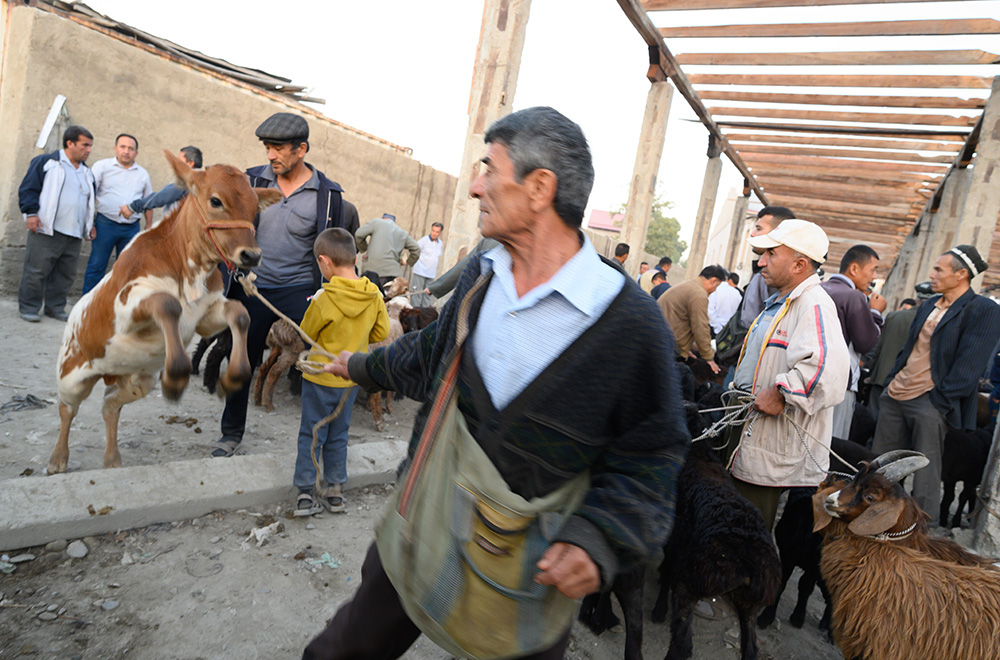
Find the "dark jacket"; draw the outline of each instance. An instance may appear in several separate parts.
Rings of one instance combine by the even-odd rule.
[[[339,227],[346,229],[353,236],[359,227],[356,209],[352,212],[347,207],[348,202],[343,199],[343,189],[339,184],[329,179],[320,171],[316,170],[320,185],[317,196],[316,236],[326,228]],[[252,187],[270,187],[271,179],[263,176],[264,172],[270,170],[270,165],[264,165],[251,168],[246,171]],[[312,265],[314,285],[317,289],[321,288],[323,279],[315,261]],[[225,287],[228,295],[230,281],[230,274],[225,271],[224,266],[220,264],[220,268],[223,272]],[[259,222],[259,212],[254,221],[255,227]]]
[[[568,348],[502,411],[494,410],[469,353],[465,351],[458,386],[458,405],[472,433],[513,491],[528,499],[546,494],[587,469],[591,473],[591,486],[579,511],[569,519],[555,539],[582,547],[599,567],[606,588],[619,570],[643,562],[661,549],[673,525],[677,480],[689,442],[674,363],[672,338],[654,301],[629,279],[603,316]],[[348,366],[352,380],[369,389],[392,389],[424,403],[415,420],[408,455],[400,469],[405,469],[421,436],[433,398],[455,343],[458,307],[481,273],[481,260],[470,260],[454,292],[437,321],[421,331],[408,333],[386,348],[352,356]],[[470,337],[486,290],[484,285],[471,302]]]
[[[935,386],[930,395],[931,402],[942,414],[949,426],[957,429],[976,430],[976,423],[978,383],[985,366],[992,358],[1000,332],[1000,305],[985,297],[977,295],[970,289],[955,301],[944,314],[931,337],[930,344],[931,375]],[[885,382],[886,386],[907,362],[924,323],[934,309],[935,302],[940,299],[939,295],[923,301],[910,328],[906,344],[900,352],[891,374]]]
[[[883,318],[879,312],[871,308],[865,295],[845,280],[835,276],[821,284],[823,288],[834,302],[845,341],[857,354],[863,355],[874,349],[878,341],[883,323]]]
[[[27,172],[22,180],[18,190],[20,212],[27,216],[37,215],[40,207],[40,198],[45,176],[44,166],[47,161],[54,160],[58,161],[60,150],[34,157],[31,161]]]
[[[168,184],[159,191],[142,198],[134,200],[129,203],[129,209],[135,213],[141,213],[145,211],[168,206],[186,197],[187,191],[174,183]]]
[[[881,386],[892,372],[899,352],[906,343],[911,325],[919,308],[913,307],[906,310],[900,310],[889,313],[885,318],[880,337],[875,349],[872,353],[868,362],[870,372],[869,383]]]

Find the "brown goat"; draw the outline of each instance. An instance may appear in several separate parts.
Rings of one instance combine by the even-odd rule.
[[[268,357],[260,367],[254,387],[253,398],[254,404],[258,406],[263,405],[267,412],[273,412],[273,395],[278,379],[291,368],[295,365],[301,352],[305,350],[305,343],[293,326],[282,318],[272,325],[266,340],[266,345],[271,348]]]
[[[388,337],[382,341],[370,344],[369,351],[389,345],[404,334],[402,326],[399,319],[401,311],[409,307],[408,301],[404,298],[397,298],[387,304],[390,326]],[[384,427],[382,412],[382,391],[368,394],[368,406],[372,414],[377,431],[382,431]],[[392,415],[392,391],[385,391],[385,412]]]
[[[399,315],[399,320],[402,326],[404,333],[421,330],[429,325],[438,318],[439,314],[435,307],[430,306],[428,307],[413,307],[400,310]]]
[[[824,531],[821,569],[833,602],[832,626],[834,637],[846,658],[864,658],[868,660],[901,660],[927,658],[938,660],[982,660],[1000,658],[1000,572],[988,564],[990,560],[966,551],[953,542],[926,535],[927,514],[920,510],[898,482],[928,461],[918,452],[896,451],[877,458],[850,481],[834,477],[823,482],[813,499],[817,530]]]

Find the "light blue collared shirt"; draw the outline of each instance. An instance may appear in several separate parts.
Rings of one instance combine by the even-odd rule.
[[[747,336],[743,359],[736,369],[733,382],[737,388],[749,391],[752,386],[758,360],[764,348],[763,342],[775,316],[788,296],[779,292],[767,298],[764,302],[764,309]]]
[[[64,150],[59,151],[59,162],[65,173],[63,185],[59,193],[59,197],[53,224],[53,231],[76,238],[85,238],[84,233],[87,221],[87,214],[89,209],[90,183],[86,165],[82,163],[75,167],[66,155]]]
[[[510,255],[502,245],[481,255],[483,275],[493,272],[493,278],[485,295],[471,340],[472,355],[494,406],[501,411],[535,378],[601,317],[626,283],[626,277],[614,268],[603,263],[585,234],[582,247],[552,278],[519,298],[516,292]]]

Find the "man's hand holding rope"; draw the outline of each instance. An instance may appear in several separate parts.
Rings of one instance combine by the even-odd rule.
[[[785,399],[778,387],[776,385],[759,392],[756,396],[752,408],[757,411],[768,415],[775,416],[782,414],[785,406]]]

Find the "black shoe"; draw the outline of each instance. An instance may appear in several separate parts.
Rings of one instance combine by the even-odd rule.
[[[240,445],[240,440],[228,438],[224,437],[217,442],[217,446],[211,453],[211,457],[219,458],[220,457],[230,457],[235,454]]]
[[[40,322],[40,316],[36,313],[24,312],[19,313],[20,318],[28,322],[35,323]]]
[[[69,314],[64,311],[51,311],[46,309],[44,313],[46,316],[62,322],[68,322]]]

